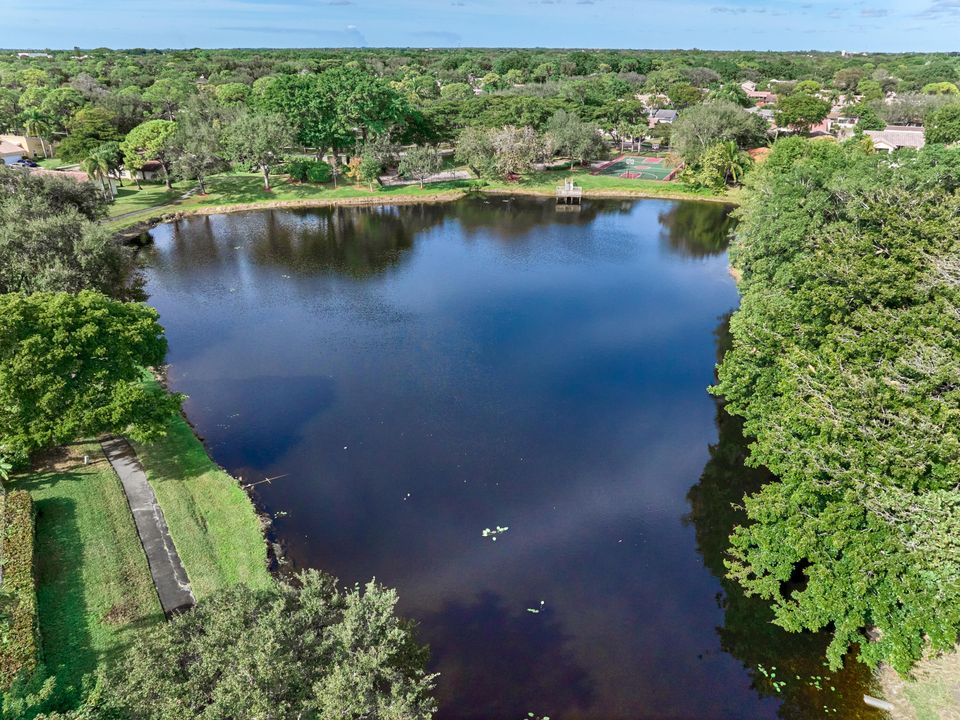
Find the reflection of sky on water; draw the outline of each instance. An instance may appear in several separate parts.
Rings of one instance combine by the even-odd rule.
[[[683,517],[716,435],[713,402],[706,393],[715,360],[715,327],[738,300],[723,253],[727,209],[719,206],[651,201],[588,203],[580,213],[557,213],[550,202],[492,199],[437,206],[253,213],[191,219],[157,229],[148,289],[170,336],[171,385],[191,396],[186,408],[221,464],[248,480],[284,475],[257,490],[266,509],[287,512],[275,524],[294,562],[326,569],[350,583],[373,576],[399,589],[402,611],[420,620],[441,677],[442,718],[515,719],[530,711],[558,718],[773,717],[778,703],[758,697],[738,660],[722,652],[715,628],[723,623],[719,582],[702,564],[694,533]],[[494,542],[480,533],[499,524],[511,528]],[[543,613],[529,613],[543,599]]]

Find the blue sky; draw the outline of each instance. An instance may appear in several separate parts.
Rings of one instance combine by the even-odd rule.
[[[960,50],[960,0],[671,0],[0,0],[6,27],[4,46],[14,39],[24,48],[121,47],[281,47],[422,46],[679,48],[781,50],[791,49],[901,51]]]

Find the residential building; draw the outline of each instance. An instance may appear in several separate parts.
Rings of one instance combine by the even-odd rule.
[[[883,131],[865,131],[864,135],[872,139],[875,150],[883,152],[890,152],[902,148],[921,149],[925,144],[925,132],[923,126],[887,126]]]
[[[35,136],[31,136],[10,134],[0,134],[0,142],[4,142],[18,146],[23,152],[23,156],[32,159],[44,156],[43,145],[40,138]]]
[[[671,124],[677,120],[679,114],[678,111],[670,109],[657,109],[652,111],[649,117],[649,126],[652,127],[662,123]]]
[[[21,146],[5,141],[0,141],[0,160],[6,165],[10,165],[14,164],[20,160],[25,156],[25,151]]]

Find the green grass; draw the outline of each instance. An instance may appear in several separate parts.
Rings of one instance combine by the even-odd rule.
[[[34,160],[40,167],[52,170],[70,164],[57,158],[38,158]]]
[[[890,667],[884,667],[878,672],[883,698],[893,703],[895,709],[890,715],[891,720],[937,720],[960,717],[960,700],[954,691],[960,684],[960,647],[952,652],[923,660],[916,665],[909,679],[900,678]]]
[[[207,195],[196,194],[183,201],[170,202],[190,187],[190,183],[176,183],[177,192],[164,196],[163,186],[144,186],[144,196],[127,194],[109,209],[111,217],[138,210],[143,212],[109,223],[109,228],[118,231],[149,218],[148,210],[187,212],[240,205],[266,205],[278,202],[334,202],[368,198],[390,203],[391,198],[422,198],[427,201],[441,193],[462,192],[476,188],[477,180],[452,181],[428,184],[422,189],[417,185],[369,188],[356,186],[342,181],[336,189],[333,185],[299,184],[282,175],[271,177],[271,191],[265,191],[261,174],[236,172],[223,174],[207,179]],[[685,185],[681,183],[626,179],[613,176],[591,175],[586,168],[549,170],[533,173],[517,182],[495,180],[483,182],[483,187],[490,190],[554,196],[556,187],[566,179],[572,178],[589,193],[625,196],[709,200],[737,203],[740,191],[734,189],[718,196],[710,191]]]
[[[270,582],[266,554],[266,546],[259,519],[249,497],[233,478],[213,463],[183,417],[177,416],[169,420],[166,437],[146,445],[135,445],[163,511],[170,533],[190,580],[194,594],[199,600],[227,586],[243,584],[253,587],[266,587]]]
[[[161,621],[163,617],[145,556],[121,484],[96,443],[67,446],[68,455],[50,459],[31,473],[14,478],[13,487],[29,491],[34,501],[36,512],[36,566],[37,600],[43,658],[49,672],[58,675],[57,706],[69,707],[79,699],[81,677],[115,656],[129,641],[135,630]],[[85,466],[81,460],[86,453],[93,462]]]
[[[163,183],[141,183],[142,189],[138,190],[135,184],[131,181],[125,181],[125,186],[117,190],[116,200],[108,206],[108,217],[114,217],[131,212],[144,211],[167,204],[179,197],[192,186],[192,183],[174,183],[174,190],[167,190]]]

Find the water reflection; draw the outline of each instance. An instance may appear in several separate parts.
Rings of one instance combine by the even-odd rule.
[[[589,709],[595,700],[594,685],[589,672],[579,664],[570,647],[570,639],[549,607],[534,613],[509,607],[504,598],[486,591],[471,601],[449,601],[437,612],[423,618],[421,628],[430,635],[445,634],[437,631],[453,627],[458,628],[457,634],[431,646],[434,664],[444,669],[439,700],[443,705],[458,707],[457,720],[489,720],[493,718],[521,718],[536,707],[537,699],[541,698],[551,717],[564,718]],[[471,648],[471,653],[462,652],[463,646]]]
[[[744,438],[741,419],[727,414],[721,401],[716,401],[717,442],[710,447],[710,456],[699,481],[687,494],[691,512],[685,518],[695,529],[698,548],[706,566],[722,584],[722,595],[717,597],[724,611],[724,623],[716,629],[722,649],[740,660],[750,674],[752,686],[762,697],[774,697],[782,701],[778,716],[787,720],[800,720],[827,715],[845,718],[875,718],[877,714],[864,706],[862,696],[872,682],[869,671],[850,657],[845,669],[837,673],[829,671],[823,660],[828,639],[823,634],[789,634],[772,623],[773,615],[767,602],[754,597],[747,597],[737,583],[727,578],[724,562],[733,526],[745,522],[741,500],[775,478],[766,469],[747,467],[748,441]],[[730,345],[729,316],[717,328],[718,362]]]
[[[664,244],[673,252],[690,257],[699,258],[715,255],[725,251],[729,242],[730,234],[735,226],[735,220],[732,216],[733,207],[728,205],[703,202],[705,203],[677,203],[659,214]]]
[[[172,243],[177,252],[159,257],[153,254],[152,265],[170,259],[176,263],[170,270],[185,271],[194,266],[220,266],[242,272],[244,261],[306,275],[319,271],[329,271],[358,280],[396,268],[414,247],[414,239],[444,223],[454,223],[469,237],[480,235],[501,240],[516,248],[541,239],[545,228],[580,228],[594,224],[602,216],[627,217],[636,212],[636,202],[585,201],[580,213],[557,213],[554,204],[526,198],[493,196],[488,199],[472,198],[448,205],[436,204],[370,207],[339,207],[304,210],[271,210],[189,218],[158,228],[156,236]],[[665,247],[673,254],[688,257],[711,257],[725,252],[732,223],[729,206],[712,203],[659,203],[666,208],[657,214]],[[225,245],[224,237],[237,239],[240,245]]]

